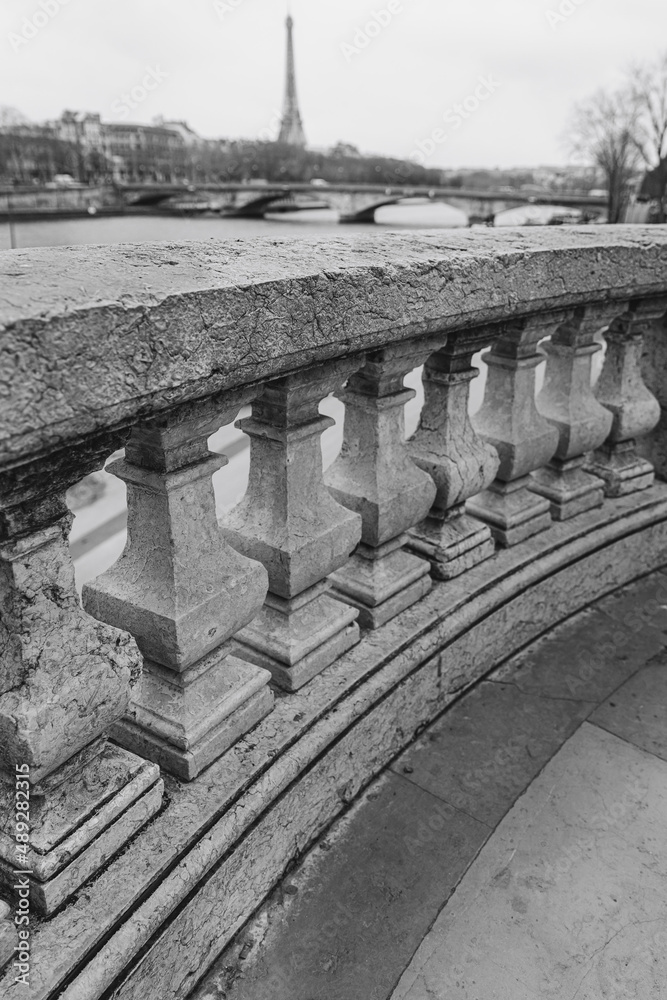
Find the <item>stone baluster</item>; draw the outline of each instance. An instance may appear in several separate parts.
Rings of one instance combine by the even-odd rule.
[[[273,700],[267,672],[234,656],[230,638],[260,610],[269,584],[264,567],[230,548],[217,524],[212,474],[227,463],[226,456],[209,453],[206,439],[220,426],[230,423],[249,399],[248,394],[230,393],[187,405],[135,428],[126,447],[125,458],[110,465],[109,470],[128,484],[128,541],[124,552],[111,569],[83,588],[84,607],[96,618],[117,626],[121,623],[133,634],[144,657],[144,673],[127,717],[113,729],[113,735],[121,744],[154,761],[183,780],[191,780],[272,710]]]
[[[428,359],[424,371],[425,400],[418,429],[408,445],[413,461],[433,478],[437,487],[436,497],[427,517],[410,532],[409,547],[429,558],[435,579],[452,579],[494,554],[495,546],[489,526],[466,513],[466,500],[488,487],[494,480],[499,464],[498,451],[475,433],[468,411],[470,383],[480,372],[472,364],[472,356],[489,342],[494,334],[488,329],[472,329],[451,334],[447,344]]]
[[[637,441],[638,452],[653,464],[656,477],[667,482],[667,303],[664,298],[660,301],[655,303],[657,318],[647,323],[644,328],[642,359],[642,371],[645,384],[656,397],[661,406],[661,416],[658,425],[646,436]],[[665,311],[659,315],[664,306]]]
[[[80,608],[67,541],[72,519],[64,501],[67,489],[103,464],[104,459],[121,441],[108,439],[45,456],[39,462],[0,473],[0,645],[3,669],[0,679],[0,885],[11,895],[17,885],[17,870],[27,872],[30,908],[47,916],[66,902],[86,880],[96,874],[160,808],[163,789],[158,767],[107,741],[108,730],[123,716],[141,672],[141,657],[133,639],[126,633],[93,620]],[[29,791],[30,835],[16,840],[16,803],[26,803]]]
[[[560,316],[548,314],[509,321],[501,325],[499,337],[484,358],[489,368],[483,406],[473,418],[473,425],[478,433],[498,450],[500,462],[496,478],[488,488],[468,501],[467,509],[490,526],[492,534],[500,545],[511,546],[549,527],[551,520],[549,501],[530,490],[530,473],[540,468],[552,458],[558,446],[558,430],[538,412],[535,403],[536,369],[545,357],[538,349],[538,342],[549,335],[562,321]]]
[[[337,395],[345,404],[344,440],[340,455],[324,477],[329,490],[338,502],[361,515],[362,521],[361,541],[349,561],[332,575],[336,596],[359,610],[359,624],[374,630],[424,596],[431,588],[428,562],[405,550],[406,531],[422,519],[430,508],[435,494],[434,480],[412,463],[405,444],[404,411],[406,402],[415,396],[414,390],[404,388],[404,377],[427,358],[445,340],[445,335],[418,342],[399,343],[370,353],[363,368],[349,380],[347,388]]]
[[[612,415],[596,398],[592,385],[592,358],[603,346],[595,340],[595,334],[607,326],[623,307],[613,303],[579,308],[556,331],[542,349],[548,358],[544,385],[537,399],[537,409],[558,429],[559,441],[557,451],[548,464],[531,475],[531,489],[550,501],[552,518],[560,522],[603,504],[604,490],[600,479],[583,470],[589,453],[601,446],[611,430]]]
[[[660,404],[647,387],[642,377],[641,364],[644,333],[648,325],[663,318],[667,304],[664,297],[631,302],[629,310],[611,323],[605,334],[607,350],[604,366],[596,390],[598,401],[611,412],[613,419],[610,433],[606,441],[593,454],[586,466],[587,470],[603,480],[605,496],[618,497],[648,488],[653,484],[655,476],[654,466],[639,454],[638,441],[650,433],[659,423],[661,412]]]
[[[328,576],[345,562],[361,535],[361,517],[334,502],[323,481],[320,433],[334,421],[319,414],[319,401],[341,385],[364,362],[360,358],[320,364],[270,382],[253,408],[253,415],[238,424],[251,438],[251,458],[249,484],[245,498],[225,517],[222,528],[231,545],[267,566],[270,590],[261,613],[237,637],[241,656],[270,670],[276,683],[291,692],[299,688],[358,641],[357,611],[333,599],[327,592],[331,586]]]

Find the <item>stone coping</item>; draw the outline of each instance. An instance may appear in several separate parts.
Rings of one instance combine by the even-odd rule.
[[[7,290],[0,300],[0,469],[101,433],[125,429],[139,419],[234,386],[251,385],[315,363],[423,334],[496,322],[504,318],[598,301],[656,295],[667,291],[667,226],[587,226],[532,230],[445,232],[330,239],[221,241],[33,249],[0,252],[0,279]]]
[[[196,936],[204,930],[179,931],[179,921],[196,909],[199,892],[213,892],[218,907],[213,928],[204,920],[220,949],[256,907],[293,858],[373,776],[458,694],[549,628],[597,598],[667,562],[667,486],[658,484],[646,492],[610,502],[497,555],[467,573],[465,579],[435,584],[430,595],[363,640],[300,692],[279,698],[275,710],[255,730],[187,786],[167,778],[167,805],[100,877],[79,891],[78,898],[48,922],[36,927],[32,941],[32,1000],[55,1000],[67,983],[62,1000],[95,1000],[124,980],[119,997],[161,998],[178,940],[186,947],[196,970],[214,958]],[[295,831],[271,831],[272,850],[248,855],[253,836],[270,824],[291,794],[307,796],[303,811],[288,809]],[[381,728],[372,717],[394,698],[401,702],[399,714],[385,718],[388,749],[378,750]],[[353,757],[338,761],[346,740],[369,725],[373,721],[372,738],[364,735]],[[225,875],[221,889],[214,882],[227,862],[239,868],[240,889]],[[426,700],[410,694],[410,685],[419,674],[433,691]],[[325,782],[313,780],[318,767],[329,765],[332,770]],[[12,998],[11,976],[6,973],[0,987]],[[330,796],[326,804],[309,802],[307,795]],[[126,980],[127,970],[138,959],[137,973]],[[267,868],[262,882],[254,869],[263,865]],[[567,583],[556,585],[560,573]]]

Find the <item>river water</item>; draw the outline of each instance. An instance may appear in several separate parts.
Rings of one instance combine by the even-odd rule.
[[[376,223],[340,226],[335,212],[328,210],[313,210],[270,216],[264,219],[241,219],[218,217],[182,217],[166,215],[135,215],[14,222],[15,245],[19,248],[84,244],[88,245],[218,239],[250,239],[262,237],[298,238],[305,235],[349,235],[356,233],[367,235],[423,229],[444,229],[459,228],[467,224],[464,214],[447,204],[429,202],[418,204],[414,203],[384,207],[376,211]],[[554,210],[550,207],[528,206],[512,210],[498,217],[498,224],[520,225],[529,220],[546,222]],[[0,250],[10,247],[9,225],[0,223]]]

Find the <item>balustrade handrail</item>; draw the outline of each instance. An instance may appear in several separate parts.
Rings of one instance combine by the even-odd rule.
[[[667,229],[621,226],[399,235],[357,239],[146,244],[139,246],[77,247],[22,250],[0,254],[0,278],[5,289],[0,299],[0,468],[7,468],[102,433],[113,433],[181,404],[225,390],[264,382],[317,363],[411,339],[594,302],[650,297],[667,291]]]

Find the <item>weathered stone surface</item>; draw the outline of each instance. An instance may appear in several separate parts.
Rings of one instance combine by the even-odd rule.
[[[572,317],[558,328],[542,349],[547,356],[545,381],[536,403],[539,412],[558,428],[559,442],[555,455],[547,465],[531,474],[531,489],[550,500],[552,517],[556,520],[563,520],[603,504],[604,489],[597,478],[584,471],[583,467],[588,453],[602,445],[610,432],[613,419],[610,412],[598,402],[592,388],[592,358],[601,348],[594,336],[625,310],[623,303],[577,309]]]
[[[590,511],[471,569],[463,589],[458,581],[435,585],[431,594],[363,641],[299,692],[277,701],[276,709],[252,733],[188,786],[170,786],[170,806],[135,840],[131,853],[116,860],[95,885],[95,894],[103,893],[108,905],[101,915],[93,893],[80,895],[78,901],[40,930],[34,937],[34,1000],[46,1000],[76,963],[83,968],[64,993],[65,1000],[96,1000],[152,938],[149,978],[137,980],[137,998],[158,1000],[173,987],[170,964],[164,978],[149,979],[153,969],[159,970],[175,939],[157,936],[162,924],[226,855],[218,885],[210,887],[214,918],[198,910],[195,897],[174,961],[188,991],[213,956],[247,918],[311,835],[311,816],[320,830],[360,786],[389,761],[424,723],[433,719],[463,688],[556,623],[638,574],[667,562],[667,503],[662,485],[649,491],[606,504],[604,512]],[[304,784],[299,779],[316,759],[327,769],[314,772]],[[126,919],[141,893],[145,898],[139,909]],[[268,825],[261,830],[255,825],[266,810]],[[210,952],[199,947],[210,930]],[[282,796],[291,785],[298,794],[297,799]],[[194,846],[182,857],[184,838]],[[280,813],[271,813],[269,803],[280,803]],[[354,741],[350,744],[340,737],[347,732]]]
[[[54,873],[43,881],[35,877],[30,877],[30,897],[33,909],[37,913],[51,915],[68,900],[89,879],[103,869],[106,865],[161,808],[164,788],[162,780],[154,780],[145,791],[137,792],[137,781],[129,789],[135,796],[127,808],[104,827],[101,822],[108,817],[101,818],[94,832],[94,839],[85,845],[64,867],[60,867],[64,857],[61,848],[54,859],[47,855],[44,860],[44,869],[51,870],[58,866]],[[8,863],[0,857],[0,885],[8,895],[17,879],[14,874],[15,862]],[[151,776],[156,779],[159,773],[158,767],[152,765]],[[75,838],[71,837],[69,841],[69,847]]]
[[[410,545],[416,552],[429,558],[435,579],[451,579],[492,555],[495,549],[489,527],[465,514],[465,501],[490,485],[498,471],[499,459],[496,449],[476,434],[468,413],[470,381],[478,375],[478,370],[472,366],[472,356],[494,338],[492,330],[483,328],[460,331],[450,336],[448,343],[430,358],[424,368],[425,400],[418,429],[408,445],[412,460],[434,479],[437,489],[434,503],[426,519],[410,531]]]
[[[430,592],[432,584],[429,576],[423,572],[423,561],[410,556],[407,552],[395,552],[395,558],[402,557],[399,567],[391,566],[393,556],[384,562],[390,564],[385,567],[377,563],[367,564],[378,568],[378,572],[372,576],[372,588],[367,588],[365,601],[356,597],[353,591],[357,589],[362,590],[367,579],[356,572],[344,579],[346,590],[334,591],[334,596],[359,610],[358,624],[362,628],[375,629],[380,627]],[[385,590],[390,593],[377,605],[369,603]],[[360,559],[355,569],[363,565]],[[396,587],[400,580],[400,590]]]
[[[293,691],[311,677],[316,662],[322,670],[341,650],[335,636],[357,617],[356,612],[344,617],[338,604],[322,594],[322,585],[328,575],[344,564],[361,535],[361,517],[337,503],[328,492],[323,481],[320,433],[334,421],[318,414],[319,402],[360,367],[364,360],[353,358],[307,369],[269,384],[258,402],[253,405],[253,416],[237,424],[251,437],[250,481],[244,499],[225,516],[221,526],[224,536],[242,553],[263,563],[268,572],[270,598],[261,613],[237,636],[244,656],[248,646],[258,654],[247,653],[252,662],[269,665],[275,681]],[[318,647],[318,653],[305,670],[298,670],[298,661]],[[348,639],[356,633],[347,630]]]
[[[141,661],[131,637],[94,621],[81,610],[76,594],[73,570],[66,543],[71,517],[67,517],[57,524],[0,546],[0,591],[3,613],[0,625],[0,644],[3,649],[3,670],[0,684],[0,758],[3,770],[13,774],[15,763],[29,763],[31,782],[38,783],[93,740],[124,712],[129,700],[130,686],[137,682]],[[86,712],[79,709],[82,703],[87,706]]]
[[[654,481],[654,470],[652,464],[638,454],[635,442],[655,428],[661,417],[661,406],[642,379],[641,360],[644,333],[647,326],[662,320],[667,310],[667,296],[631,302],[629,311],[615,320],[606,331],[607,351],[604,367],[597,386],[597,398],[613,415],[612,429],[607,440],[592,456],[587,466],[588,470],[604,480],[606,495],[616,497],[648,488]]]
[[[494,539],[502,546],[509,547],[551,527],[551,515],[549,502],[530,490],[531,480],[529,476],[525,476],[507,483],[497,479],[482,493],[468,501],[467,510],[488,523]]]
[[[101,747],[94,745],[39,785],[30,795],[31,832],[25,867],[31,869],[37,879],[45,881],[62,868],[138,797],[157,781],[160,773],[156,767],[110,744]],[[14,861],[15,847],[12,802],[14,791],[12,783],[6,780],[0,787],[2,811],[2,831],[0,835],[0,855],[9,865]],[[85,781],[75,779],[85,766]]]
[[[414,468],[404,443],[405,430],[404,409],[406,402],[415,396],[414,390],[404,388],[403,381],[408,372],[421,365],[431,353],[441,345],[443,337],[388,346],[368,355],[364,367],[351,377],[345,390],[337,394],[345,404],[345,426],[341,454],[327,472],[325,482],[337,501],[362,515],[362,543],[376,549],[400,535],[429,509],[435,495],[435,486],[430,476]]]
[[[419,740],[390,766],[394,773],[403,775],[408,767],[407,780],[493,828],[497,825],[551,757],[576,730],[595,707],[595,703],[551,698],[538,691],[525,692],[511,684],[483,682],[430,727],[428,738]]]
[[[595,609],[586,611],[571,622],[567,622],[535,643],[525,652],[513,657],[490,675],[490,679],[513,684],[522,692],[571,701],[585,701],[598,704],[664,648],[666,638],[630,630],[621,616],[616,618],[601,611],[602,602],[597,602]]]
[[[510,307],[514,315],[599,301],[664,293],[667,235],[657,226],[589,227],[531,231],[497,231],[339,238],[327,242],[266,240],[125,246],[28,249],[0,254],[0,279],[10,279],[13,292],[0,305],[0,466],[28,454],[63,446],[98,429],[126,426],[178,402],[199,398],[223,388],[252,383],[355,350],[369,350],[395,340],[504,320]]]
[[[392,1000],[508,998],[539,1000],[582,997],[590,1000],[639,997],[659,1000],[667,975],[667,925],[664,902],[664,881],[667,871],[664,831],[667,820],[667,764],[585,722],[544,769],[485,845],[421,945],[392,996]]]
[[[217,522],[211,473],[227,463],[226,457],[208,453],[207,438],[218,428],[231,422],[250,396],[237,392],[183,407],[171,414],[135,428],[128,442],[125,459],[108,467],[128,484],[128,540],[121,558],[102,576],[82,588],[85,609],[98,619],[129,629],[144,656],[144,674],[124,723],[114,728],[114,737],[134,751],[147,754],[164,768],[190,780],[217,755],[221,755],[240,734],[241,720],[251,726],[260,720],[259,707],[270,710],[272,697],[254,698],[270,679],[265,671],[226,660],[225,643],[257,614],[266,594],[268,579],[264,567],[235,551],[225,540]],[[252,698],[253,710],[244,711],[244,702]],[[137,730],[147,729],[146,740]]]
[[[629,679],[591,714],[590,721],[628,742],[667,761],[667,728],[664,723],[667,712],[667,682],[666,657],[664,648],[660,655]]]
[[[667,312],[661,321],[656,321],[647,325],[644,330],[642,358],[641,360],[643,381],[660,403],[661,411],[660,421],[650,433],[636,442],[638,454],[649,460],[654,467],[656,475],[663,480],[667,479],[667,382],[664,374],[667,369]]]
[[[18,930],[13,921],[13,915],[8,904],[0,900],[0,970],[12,960],[15,958],[15,946],[19,943]]]
[[[255,892],[261,884],[267,893],[274,883],[269,873],[276,861],[286,866],[330,823],[331,817],[363,787],[362,767],[374,775],[394,756],[401,740],[421,727],[420,723],[440,713],[462,688],[485,672],[485,667],[549,627],[546,623],[581,601],[582,589],[592,584],[582,579],[581,566],[569,564],[555,581],[553,576],[487,618],[410,678],[410,683],[399,684],[375,711],[363,716],[362,704],[368,704],[360,691],[341,710],[358,722],[277,805],[273,822],[257,824],[243,850],[223,864],[128,977],[119,993],[119,1000],[144,1000],[148,991],[171,988],[180,1000],[221,945],[219,894],[224,891],[226,903],[224,921],[235,932],[242,924],[237,893],[249,884],[248,866],[250,857],[256,859],[249,882]],[[623,550],[615,547],[600,559],[599,550],[588,565],[597,585],[610,573],[617,573]],[[431,601],[431,594],[419,605],[413,606],[404,615],[414,615]],[[532,546],[536,560],[540,540],[531,539],[525,548]],[[82,1000],[86,993],[66,995],[64,1000]],[[297,836],[295,814],[299,816],[303,838]],[[473,574],[488,567],[488,563],[474,569]],[[385,626],[389,633],[397,619]],[[501,590],[506,597],[507,578]],[[137,930],[142,915],[137,913]],[[460,669],[468,680],[461,680]]]
[[[536,367],[544,360],[537,343],[559,326],[564,317],[548,313],[534,318],[508,321],[500,326],[498,339],[484,357],[489,369],[483,406],[473,419],[473,424],[478,433],[498,451],[500,462],[495,482],[468,501],[468,510],[489,525],[496,541],[503,546],[513,545],[550,526],[550,506],[548,501],[529,493],[529,474],[549,462],[558,448],[559,436],[556,428],[539,413],[535,404]]]
[[[223,955],[215,973],[196,989],[191,1000],[221,1000],[224,992],[227,1000],[308,1000],[320,996],[330,1000],[385,1000],[436,916],[443,899],[449,895],[490,832],[485,826],[394,774],[385,774],[369,788],[319,845],[289,877],[289,887],[280,887],[256,926],[257,947],[241,963],[242,974],[225,991],[214,982],[223,979],[228,957]],[[256,928],[252,926],[242,934],[247,942]]]
[[[140,671],[140,655],[130,635],[94,621],[80,607],[75,586],[73,568],[67,544],[71,514],[62,515],[65,490],[96,453],[96,447],[76,449],[52,481],[45,474],[41,488],[34,468],[30,466],[16,479],[2,475],[0,567],[0,646],[3,656],[3,676],[0,685],[0,801],[3,807],[0,841],[0,881],[6,894],[15,895],[16,844],[11,825],[16,768],[20,766],[30,787],[33,869],[27,869],[34,911],[49,914],[73,895],[82,882],[97,872],[160,807],[162,792],[156,767],[140,778],[136,759],[121,751],[113,752],[105,746],[109,727],[123,714]],[[23,506],[16,506],[21,484],[27,489]]]
[[[269,674],[230,654],[234,646],[230,643],[211,654],[189,671],[179,674],[170,672],[158,664],[149,664],[143,675],[140,690],[128,716],[112,727],[112,735],[121,744],[136,753],[156,762],[165,770],[187,782],[193,779],[253,727],[273,709],[274,697],[267,685]]]
[[[415,395],[414,390],[404,388],[404,377],[442,344],[443,336],[407,344],[393,345],[370,354],[363,369],[351,378],[345,391],[338,396],[346,406],[344,437],[340,455],[327,472],[325,479],[330,492],[338,502],[362,515],[361,544],[349,561],[331,577],[339,597],[360,608],[360,625],[375,628],[408,606],[407,600],[417,600],[430,588],[426,583],[417,589],[412,586],[416,579],[427,576],[429,567],[425,560],[397,551],[405,540],[404,532],[420,521],[429,510],[435,497],[436,487],[431,477],[412,462],[405,444],[404,404]],[[403,600],[386,602],[403,592]]]

